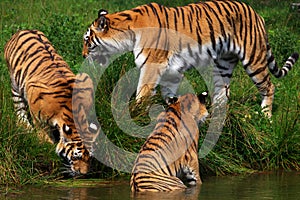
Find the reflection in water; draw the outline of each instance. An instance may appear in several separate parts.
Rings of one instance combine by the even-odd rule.
[[[197,200],[199,196],[201,186],[196,186],[198,187],[193,187],[189,188],[184,191],[180,191],[164,192],[150,192],[131,194],[132,199],[139,200]]]
[[[260,174],[255,174],[247,176],[221,177],[210,178],[206,183],[201,189],[201,193],[199,199],[264,199],[282,199],[286,200],[293,199],[299,199],[300,195],[300,175],[296,172],[291,173],[282,173]]]
[[[130,193],[129,181],[123,182],[114,182],[107,184],[99,181],[99,186],[95,187],[52,187],[46,186],[42,187],[30,186],[21,191],[21,195],[8,196],[8,199],[29,200],[40,199],[55,200],[92,200],[96,199],[105,200],[195,200],[236,199],[240,200],[247,199],[282,199],[287,200],[300,199],[300,172],[293,172],[289,173],[256,174],[247,176],[210,177],[203,180],[203,184],[199,187],[190,188],[185,191],[178,191],[167,193],[147,193],[134,195]]]
[[[66,198],[64,199],[80,200],[88,200],[89,198],[88,192],[88,188],[71,188],[68,192],[68,194]]]

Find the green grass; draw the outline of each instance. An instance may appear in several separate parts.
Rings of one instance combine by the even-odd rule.
[[[0,30],[0,79],[1,83],[0,96],[1,111],[0,116],[0,185],[19,185],[38,182],[42,180],[60,179],[60,160],[55,154],[53,145],[40,143],[36,138],[37,130],[31,132],[23,128],[17,126],[11,98],[9,74],[3,56],[3,48],[10,36],[20,29],[38,29],[44,32],[57,50],[64,58],[76,73],[83,61],[81,54],[82,42],[82,36],[88,25],[96,18],[98,9],[103,8],[112,12],[131,8],[149,2],[144,0],[126,1],[115,0],[107,1],[92,0],[79,2],[74,0],[58,1],[36,1],[32,0],[22,1],[12,1],[4,0],[0,2],[1,9]],[[218,142],[214,149],[205,159],[200,159],[202,175],[216,174],[220,175],[236,173],[247,173],[256,171],[284,169],[289,170],[300,170],[300,127],[299,123],[300,105],[300,66],[299,61],[286,78],[279,80],[272,77],[276,90],[272,123],[260,113],[260,98],[257,90],[241,67],[237,67],[232,78],[231,95],[225,126]],[[281,65],[290,54],[295,51],[300,51],[300,13],[290,10],[289,3],[293,1],[270,1],[246,0],[265,19],[272,49],[277,61]],[[112,115],[110,106],[112,90],[124,73],[135,67],[132,54],[127,54],[120,57],[107,69],[102,77],[98,86],[96,104],[98,118],[105,133],[114,144],[129,151],[137,152],[144,140],[127,135],[117,125]],[[194,69],[186,73],[186,77],[196,92],[201,92],[203,88],[203,83]],[[122,174],[97,163],[92,167],[98,174],[92,177],[110,177]],[[169,6],[182,5],[191,2],[186,0],[166,1],[160,0],[156,2]],[[201,128],[202,134],[200,145],[207,129],[207,124]]]

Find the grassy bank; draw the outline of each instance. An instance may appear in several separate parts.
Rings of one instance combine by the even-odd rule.
[[[1,82],[0,97],[0,185],[26,184],[61,177],[60,170],[61,164],[54,152],[55,147],[49,144],[42,144],[36,137],[38,130],[30,132],[21,127],[17,127],[11,98],[9,74],[3,59],[3,48],[10,36],[20,29],[38,29],[44,32],[57,50],[64,58],[75,72],[80,68],[83,61],[81,56],[82,36],[88,26],[96,16],[99,9],[104,8],[112,12],[130,8],[149,2],[144,0],[124,1],[117,0],[105,1],[93,0],[85,1],[65,0],[49,1],[39,0],[14,1],[4,0],[0,2],[1,9],[0,30],[0,78]],[[204,175],[240,173],[256,171],[285,169],[290,170],[300,170],[300,125],[299,121],[300,109],[300,62],[298,62],[288,76],[281,80],[272,79],[276,86],[276,90],[272,123],[263,117],[260,111],[260,98],[256,88],[241,67],[236,68],[232,79],[231,96],[225,126],[218,142],[214,149],[206,158],[201,160],[201,170]],[[300,13],[290,10],[289,1],[270,1],[247,0],[265,19],[273,52],[279,64],[282,65],[284,60],[294,51],[300,51]],[[111,94],[118,81],[126,71],[134,68],[134,62],[131,54],[127,54],[118,58],[105,72],[100,81],[97,93],[97,114],[103,130],[114,144],[127,150],[137,152],[144,139],[137,139],[124,133],[117,125],[112,115],[110,106],[111,100]],[[191,70],[186,75],[189,82],[196,92],[202,92],[203,84],[195,70]],[[93,177],[110,177],[119,173],[96,163],[93,169],[100,173]],[[185,0],[165,1],[159,0],[158,3],[171,6],[183,5],[192,1]],[[205,133],[207,125],[200,129]]]

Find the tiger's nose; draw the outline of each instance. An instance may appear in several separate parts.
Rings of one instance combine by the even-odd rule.
[[[88,55],[88,53],[84,52],[82,52],[83,59],[84,57],[85,59]]]
[[[84,43],[82,51],[82,55],[84,59],[85,58],[88,56],[89,52],[88,47],[86,43]]]

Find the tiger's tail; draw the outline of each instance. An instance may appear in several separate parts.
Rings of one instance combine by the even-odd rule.
[[[298,59],[299,58],[299,54],[296,52],[291,55],[287,60],[283,66],[282,68],[278,68],[277,64],[273,55],[271,51],[271,48],[269,44],[267,46],[267,55],[268,67],[271,73],[277,78],[281,78],[287,75],[288,73],[292,68],[295,63]]]

